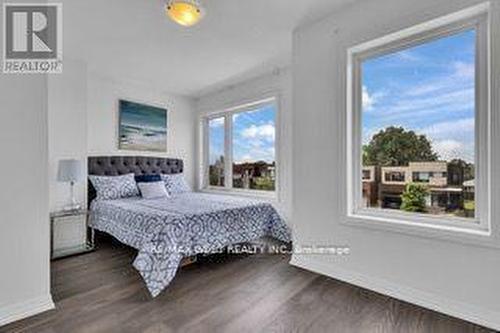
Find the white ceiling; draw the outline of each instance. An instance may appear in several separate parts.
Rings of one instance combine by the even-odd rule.
[[[167,19],[163,10],[164,0],[64,0],[64,56],[87,61],[91,70],[110,76],[145,81],[172,93],[197,96],[236,79],[254,76],[278,67],[286,66],[290,63],[293,29],[299,25],[324,16],[352,0],[202,0],[207,14],[198,25],[190,28],[181,27]]]

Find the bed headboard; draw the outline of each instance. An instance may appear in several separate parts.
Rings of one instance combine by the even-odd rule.
[[[88,158],[88,175],[113,176],[134,173],[135,175],[154,174],[168,174],[183,173],[183,161],[180,159],[154,157],[138,156],[92,156]],[[88,186],[88,204],[90,204],[96,195],[95,189],[89,181]]]

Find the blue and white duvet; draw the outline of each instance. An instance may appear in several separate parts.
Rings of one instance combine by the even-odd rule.
[[[153,199],[131,198],[115,200],[96,200],[91,204],[90,223],[91,227],[110,234],[122,242],[139,250],[138,254],[133,264],[142,276],[152,296],[157,296],[173,279],[183,256],[214,252],[228,245],[252,241],[264,236],[271,236],[285,242],[291,241],[290,231],[271,204],[262,201],[218,195],[189,192],[175,195],[169,198]]]

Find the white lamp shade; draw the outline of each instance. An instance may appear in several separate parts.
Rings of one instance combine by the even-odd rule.
[[[60,182],[78,182],[84,180],[83,164],[80,160],[72,159],[68,159],[59,161],[57,179]]]

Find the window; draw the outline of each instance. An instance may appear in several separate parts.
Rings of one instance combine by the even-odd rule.
[[[224,153],[225,131],[224,132],[225,124],[225,117],[217,117],[209,120],[208,124],[209,136],[209,178],[208,182],[210,186],[223,187],[225,186],[225,164],[224,159],[225,151]]]
[[[420,182],[429,183],[430,177],[434,176],[433,175],[432,173],[426,172],[413,172],[413,182]]]
[[[348,171],[351,184],[348,188],[350,215],[391,219],[397,221],[439,224],[461,225],[467,228],[488,227],[488,184],[487,180],[488,168],[488,129],[489,105],[488,76],[488,14],[476,12],[462,13],[431,22],[352,48],[349,52],[349,59],[348,152],[352,152],[348,159]],[[380,172],[380,176],[375,175],[377,191],[367,191],[362,181],[368,168]]]
[[[404,182],[405,180],[405,172],[397,171],[388,171],[390,172],[385,172],[385,178],[386,182]]]
[[[275,98],[236,108],[206,118],[206,129],[208,133],[205,140],[208,140],[206,157],[208,161],[208,179],[207,183],[209,188],[223,188],[227,190],[246,191],[262,193],[272,193],[276,191],[277,185],[276,132],[276,124],[277,108]]]
[[[276,173],[275,150],[275,109],[273,104],[269,104],[254,110],[240,112],[233,114],[232,118],[233,124],[233,138],[232,142],[233,152],[233,188],[271,191],[275,190]]]

